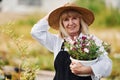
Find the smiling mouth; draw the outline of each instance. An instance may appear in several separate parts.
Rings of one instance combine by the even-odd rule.
[[[69,29],[74,29],[76,27],[74,26],[69,26]]]
[[[75,29],[75,27],[70,27],[72,28],[68,28],[71,30]]]

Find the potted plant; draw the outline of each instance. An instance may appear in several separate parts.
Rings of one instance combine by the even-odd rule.
[[[103,55],[103,51],[100,50],[101,46],[104,48],[104,45],[106,48],[107,44],[105,45],[104,41],[102,44],[103,45],[98,45],[92,35],[83,35],[83,36],[77,39],[75,40],[77,41],[74,41],[69,38],[65,39],[65,44],[64,42],[65,48],[66,50],[67,48],[67,50],[70,55],[70,59],[73,61],[81,62],[82,64],[88,66],[94,63],[98,60],[98,58],[102,53]]]

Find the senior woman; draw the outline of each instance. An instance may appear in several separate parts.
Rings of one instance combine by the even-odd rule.
[[[64,46],[64,40],[66,37],[70,37],[73,41],[85,34],[89,34],[88,27],[89,26],[93,23],[94,19],[94,14],[89,10],[85,8],[80,7],[70,3],[67,4],[54,10],[39,21],[33,27],[31,31],[32,36],[41,44],[54,53],[54,59],[55,75],[54,80],[99,80],[100,78],[109,76],[111,72],[112,66],[112,62],[110,58],[108,57],[107,53],[103,48],[104,53],[105,54],[101,55],[96,63],[89,66],[82,65],[81,63],[77,63],[73,62],[70,60],[70,56],[63,46]],[[59,34],[57,35],[53,34],[48,31],[49,30],[49,26],[53,28],[54,29],[59,31]],[[102,45],[102,41],[95,36],[93,36],[98,43]],[[76,76],[79,74],[91,74],[88,76]]]

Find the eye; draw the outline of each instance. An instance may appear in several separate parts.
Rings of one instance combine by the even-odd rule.
[[[77,17],[73,17],[72,19],[77,19]]]
[[[66,18],[64,19],[62,20],[64,21],[68,21],[70,19]]]

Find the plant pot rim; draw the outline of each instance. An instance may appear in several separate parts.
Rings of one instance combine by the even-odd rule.
[[[88,63],[89,61],[89,63],[91,62],[95,62],[99,59],[97,58],[93,60],[81,60],[75,59],[70,56],[70,60],[80,62]]]

